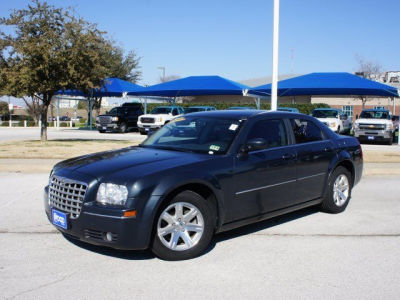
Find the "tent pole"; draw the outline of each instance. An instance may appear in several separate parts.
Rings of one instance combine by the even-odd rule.
[[[60,102],[59,97],[55,98],[57,99],[56,102],[57,113],[56,122],[57,130],[59,130],[59,124],[60,120],[59,116],[60,112]]]
[[[279,34],[279,4],[280,0],[274,0],[273,17],[273,51],[272,74],[272,79],[271,102],[271,110],[276,112],[277,108],[277,98],[278,76],[278,68]]]
[[[92,100],[90,97],[89,102],[89,118],[90,126],[90,130],[92,130]]]

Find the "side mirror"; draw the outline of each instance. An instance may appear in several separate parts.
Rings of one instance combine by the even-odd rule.
[[[264,149],[267,145],[267,141],[263,138],[255,138],[250,140],[249,140],[245,146],[244,147],[244,152],[246,152],[258,150]]]
[[[110,112],[108,110],[104,113],[108,114]]]
[[[359,117],[358,113],[355,118],[358,119]]]

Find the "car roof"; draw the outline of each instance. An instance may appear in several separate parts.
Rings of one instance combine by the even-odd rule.
[[[385,109],[365,109],[361,111],[376,112],[389,112],[389,110]]]
[[[214,106],[188,106],[190,107],[186,107],[189,108],[214,108]]]
[[[283,118],[289,118],[298,117],[310,119],[312,117],[299,113],[279,111],[256,110],[256,109],[252,110],[248,110],[242,109],[244,110],[225,110],[207,111],[191,113],[190,116],[192,117],[196,116],[221,118],[234,119],[240,120],[241,119],[249,119],[257,116],[267,116]]]
[[[337,111],[341,111],[341,109],[335,108],[317,108],[313,110],[316,110],[314,111],[322,110],[326,110]]]
[[[175,105],[172,105],[168,106],[158,106],[154,108],[170,108],[181,107],[176,105]]]

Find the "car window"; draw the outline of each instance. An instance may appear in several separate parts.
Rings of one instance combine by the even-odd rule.
[[[299,119],[291,119],[291,123],[295,138],[297,144],[298,144],[323,140],[323,135],[321,129],[313,122],[309,120]]]
[[[252,127],[247,137],[247,141],[256,138],[262,138],[266,140],[266,145],[265,149],[269,148],[285,146],[288,145],[287,137],[283,121],[281,120],[262,120],[255,123]]]

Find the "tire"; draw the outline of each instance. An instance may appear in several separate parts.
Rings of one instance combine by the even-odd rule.
[[[147,133],[142,131],[140,131],[140,135],[147,135]]]
[[[340,134],[341,130],[340,126],[338,126],[338,128],[336,132],[338,134]]]
[[[389,138],[388,140],[387,138],[386,144],[388,145],[392,145],[393,141],[393,138]]]
[[[155,255],[161,259],[173,261],[190,259],[201,255],[209,245],[213,237],[215,225],[215,215],[210,203],[198,194],[191,191],[183,191],[161,207],[154,224],[154,233],[152,245],[152,250]],[[179,207],[182,207],[182,216],[178,211]]]
[[[127,131],[127,127],[126,123],[121,123],[119,128],[119,132],[122,133],[126,133]]]
[[[99,130],[100,133],[105,133],[107,131],[103,130]]]
[[[328,213],[338,213],[343,212],[346,208],[349,202],[351,197],[352,179],[351,174],[345,167],[339,166],[334,170],[329,179],[326,194],[321,205],[321,210]],[[347,182],[347,190],[345,193],[342,189],[342,195],[346,196],[346,198],[341,197],[339,193],[335,193],[335,187],[338,184],[344,188]],[[346,177],[342,181],[342,176]]]

